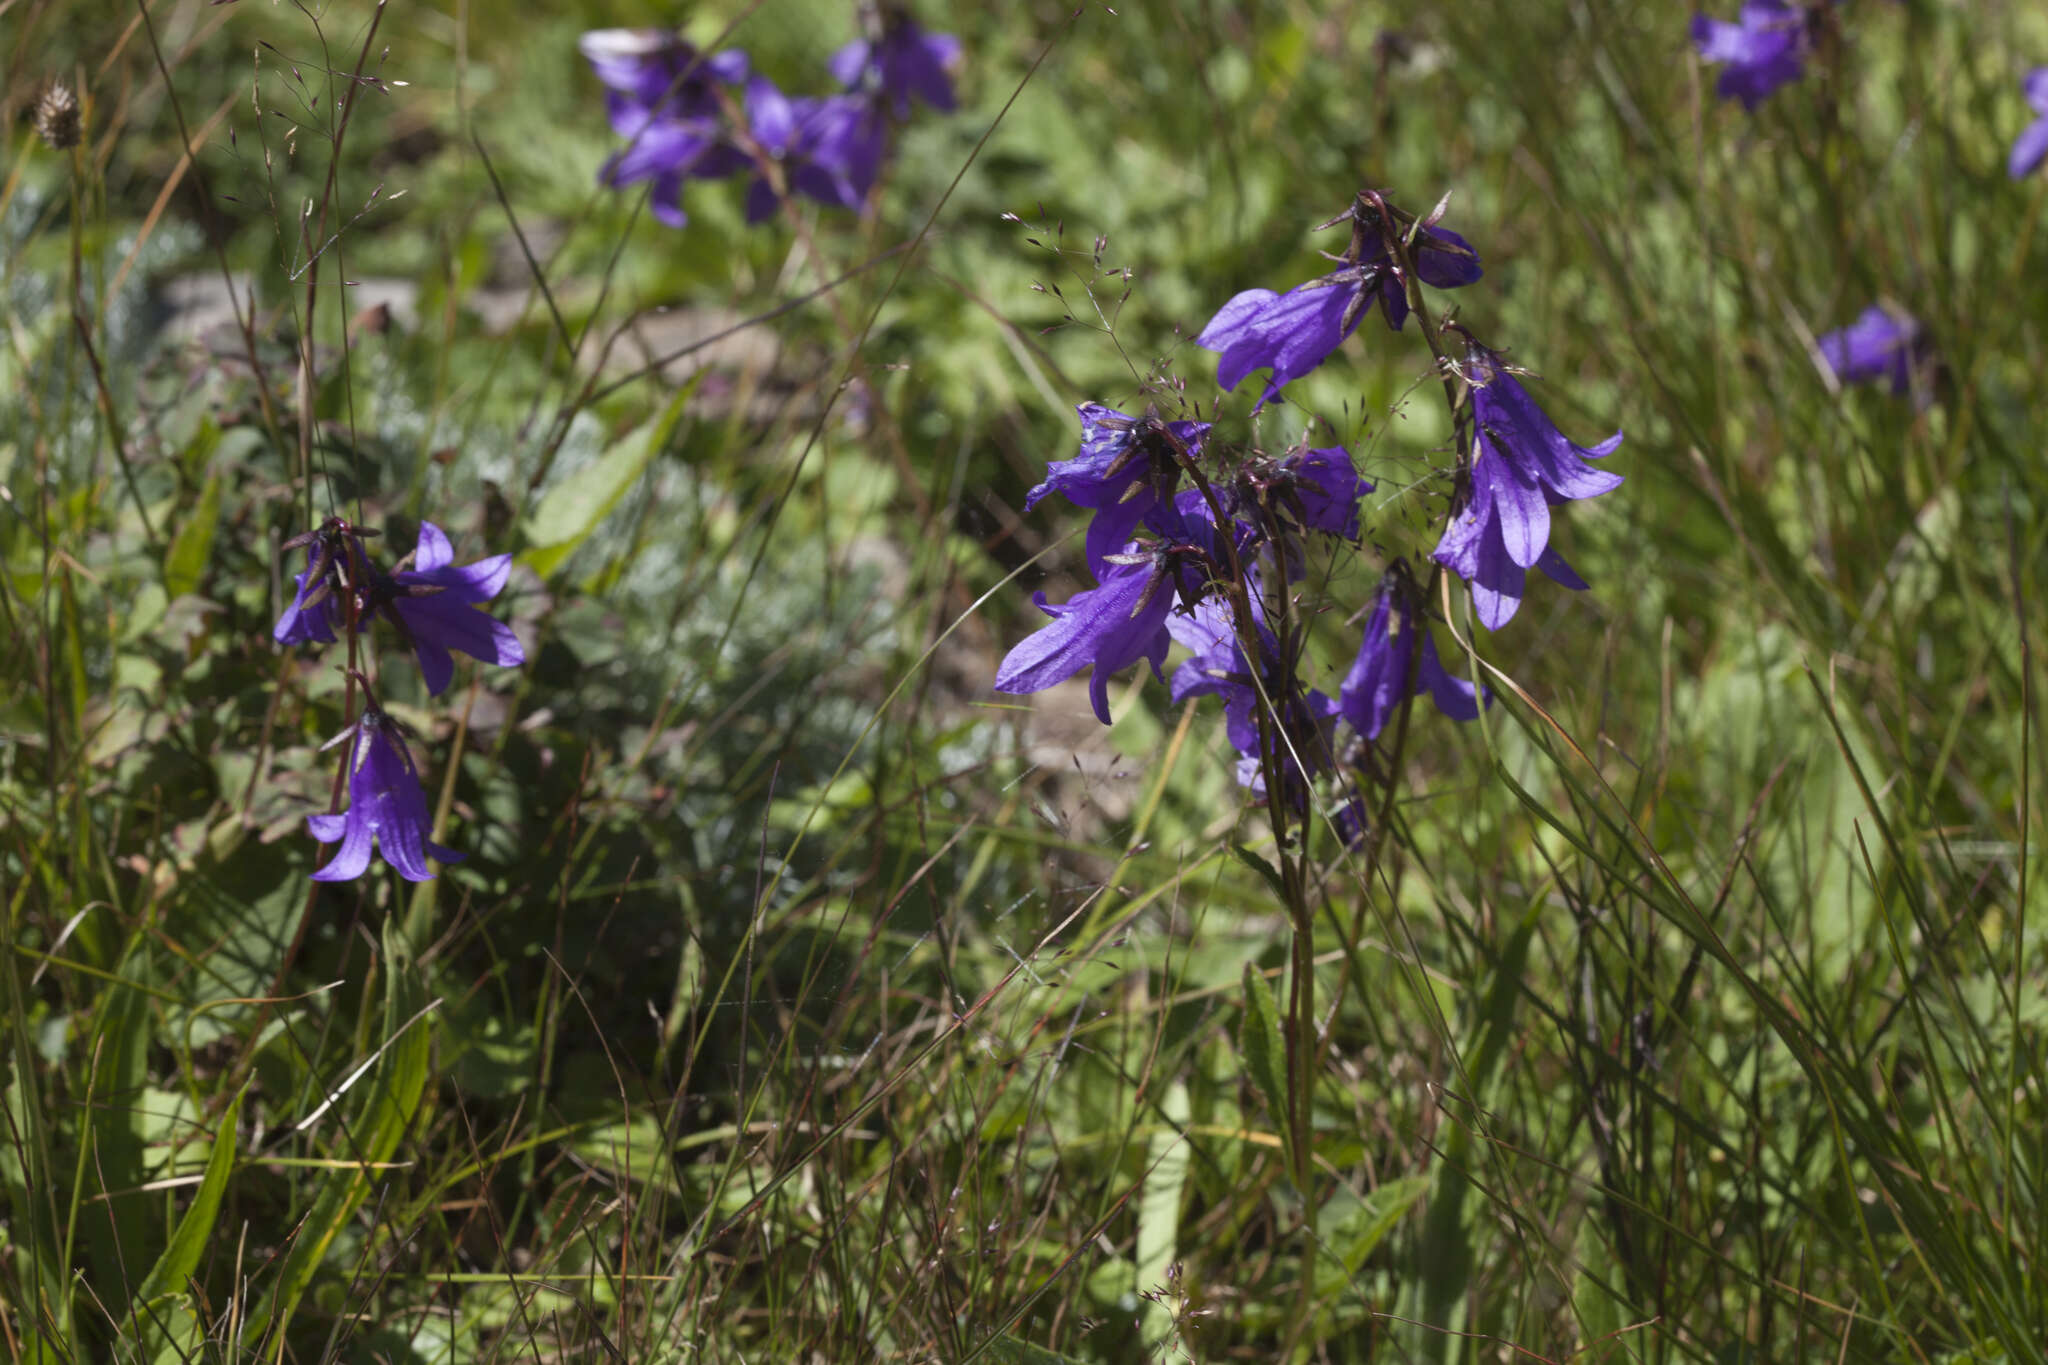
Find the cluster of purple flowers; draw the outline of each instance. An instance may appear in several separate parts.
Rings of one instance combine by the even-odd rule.
[[[652,212],[659,221],[679,228],[688,220],[680,202],[684,182],[753,172],[745,209],[750,223],[772,216],[781,193],[798,194],[832,206],[857,210],[865,203],[886,155],[891,122],[908,118],[913,98],[944,112],[955,107],[949,70],[958,61],[959,43],[952,35],[927,33],[905,14],[888,8],[872,18],[872,36],[851,42],[832,55],[827,67],[843,90],[826,96],[790,96],[752,68],[747,55],[738,49],[705,54],[669,30],[612,29],[586,32],[577,44],[606,90],[610,123],[627,144],[600,168],[599,182],[618,187],[649,181]]]
[[[324,645],[347,639],[351,701],[360,693],[360,709],[328,747],[346,743],[347,811],[309,816],[309,829],[318,841],[342,845],[333,858],[311,875],[321,881],[351,880],[366,871],[374,847],[406,880],[419,881],[433,877],[425,858],[454,863],[464,856],[430,842],[431,818],[402,724],[377,704],[368,676],[357,667],[359,644],[377,620],[392,628],[415,655],[429,692],[438,696],[453,680],[452,650],[491,664],[514,667],[526,661],[523,648],[511,629],[478,608],[501,591],[510,572],[511,555],[499,555],[467,565],[455,565],[452,543],[438,526],[422,521],[415,551],[387,572],[372,560],[363,542],[378,533],[333,517],[316,529],[284,543],[284,550],[307,549],[307,567],[296,576],[294,597],[275,624],[272,635],[281,643]]]
[[[1289,808],[1305,812],[1312,780],[1329,774],[1342,782],[1340,833],[1360,830],[1359,779],[1374,770],[1368,752],[1409,698],[1427,693],[1444,715],[1475,719],[1487,695],[1443,666],[1428,624],[1427,597],[1407,559],[1393,559],[1365,607],[1362,639],[1334,698],[1303,681],[1305,636],[1291,595],[1304,574],[1308,539],[1358,545],[1361,497],[1372,489],[1341,447],[1302,447],[1277,458],[1223,448],[1210,423],[1135,416],[1094,403],[1081,405],[1082,445],[1077,458],[1053,463],[1025,504],[1027,511],[1052,491],[1093,512],[1085,558],[1099,585],[1057,605],[1036,599],[1053,621],[1012,649],[997,670],[997,691],[1038,692],[1092,666],[1090,692],[1097,717],[1108,724],[1107,676],[1142,659],[1159,675],[1171,642],[1190,652],[1171,677],[1172,700],[1218,695],[1242,784],[1263,796],[1277,780]],[[1496,354],[1459,329],[1467,345],[1459,373],[1468,442],[1434,562],[1469,582],[1478,619],[1495,630],[1515,614],[1531,566],[1573,589],[1587,586],[1548,543],[1551,506],[1608,492],[1622,480],[1587,463],[1616,449],[1620,433],[1591,448],[1576,446],[1551,423]],[[1218,383],[1231,390],[1256,369],[1270,371],[1258,406],[1279,400],[1286,385],[1324,364],[1375,305],[1391,331],[1402,329],[1420,284],[1450,290],[1482,277],[1479,253],[1433,214],[1418,221],[1367,191],[1328,227],[1348,220],[1352,238],[1335,271],[1284,292],[1251,289],[1230,299],[1196,338],[1218,355]]]

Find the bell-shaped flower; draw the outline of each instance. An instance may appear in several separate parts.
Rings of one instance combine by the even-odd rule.
[[[883,20],[881,36],[876,40],[858,39],[837,50],[827,62],[830,72],[847,90],[865,92],[890,101],[897,118],[907,117],[913,96],[940,111],[950,112],[956,105],[949,71],[958,62],[961,46],[957,36],[926,32],[909,16],[894,11]]]
[[[1367,741],[1377,738],[1404,699],[1427,691],[1443,714],[1459,721],[1473,720],[1480,710],[1480,696],[1473,683],[1450,674],[1441,663],[1430,632],[1419,624],[1413,585],[1403,568],[1397,567],[1382,577],[1357,655],[1340,688],[1337,706],[1340,715]],[[1418,661],[1415,631],[1422,630]]]
[[[828,205],[859,210],[878,175],[886,149],[887,125],[871,101],[857,96],[789,97],[764,77],[754,76],[747,88],[747,112],[751,134],[762,154],[780,162],[788,191]],[[777,202],[774,188],[766,174],[757,174],[749,190],[746,212],[748,222],[761,222],[774,214]]]
[[[1276,735],[1288,798],[1297,809],[1305,809],[1309,775],[1329,768],[1335,704],[1319,690],[1305,690],[1283,666],[1277,639],[1263,621],[1256,590],[1251,597],[1259,639],[1259,668],[1256,676],[1246,657],[1229,602],[1220,595],[1206,598],[1186,612],[1169,617],[1167,625],[1172,638],[1192,653],[1174,671],[1169,689],[1174,703],[1209,694],[1223,700],[1226,737],[1240,756],[1236,772],[1239,783],[1262,797],[1268,789],[1258,711],[1268,702],[1279,723]]]
[[[435,875],[425,862],[428,856],[446,864],[460,861],[464,855],[431,842],[432,823],[417,770],[396,721],[370,703],[359,718],[341,738],[349,741],[346,763],[349,805],[342,814],[318,814],[308,817],[309,832],[321,843],[341,843],[333,857],[311,875],[314,880],[333,882],[355,879],[368,869],[373,847],[402,877],[415,882],[431,879]]]
[[[463,566],[454,565],[451,542],[436,525],[422,521],[416,551],[392,575],[375,577],[366,595],[366,606],[396,626],[413,648],[429,691],[437,695],[448,687],[453,673],[452,649],[487,663],[513,667],[526,662],[521,644],[509,627],[476,607],[501,591],[511,570],[511,555],[498,555]]]
[[[1923,357],[1924,349],[1920,324],[1908,315],[1893,313],[1880,306],[1870,306],[1848,327],[1824,334],[1816,339],[1818,351],[1838,381],[1844,384],[1885,381],[1893,394],[1903,394],[1910,388],[1916,367]]]
[[[1346,339],[1376,302],[1381,305],[1389,327],[1399,330],[1409,313],[1408,296],[1381,218],[1376,211],[1357,211],[1353,245],[1344,268],[1280,294],[1264,289],[1245,290],[1227,301],[1196,338],[1196,345],[1219,353],[1217,381],[1222,388],[1232,390],[1253,370],[1265,368],[1272,372],[1259,406],[1272,401],[1286,384],[1316,369]],[[1483,274],[1477,252],[1462,236],[1444,227],[1419,227],[1410,248],[1418,276],[1433,288],[1456,288],[1476,281]]]
[[[1745,0],[1734,24],[1696,13],[1690,30],[1698,55],[1705,61],[1726,65],[1715,86],[1720,98],[1740,99],[1750,111],[1778,88],[1801,77],[1809,44],[1808,21],[1804,9],[1788,0]]]
[[[1083,426],[1081,450],[1074,459],[1050,462],[1045,479],[1028,493],[1023,507],[1027,513],[1048,494],[1059,492],[1075,505],[1096,511],[1086,536],[1086,559],[1092,572],[1103,578],[1106,557],[1116,552],[1148,517],[1170,504],[1182,468],[1180,456],[1197,457],[1211,424],[1185,421],[1166,422],[1150,412],[1138,418],[1092,401],[1077,407]]]
[[[316,529],[290,539],[279,548],[285,552],[302,547],[308,549],[308,567],[296,575],[294,596],[273,627],[273,637],[280,643],[333,643],[346,620],[347,599],[367,584],[374,574],[361,540],[378,535],[376,531],[358,527],[333,516]]]
[[[1105,725],[1112,723],[1106,694],[1110,676],[1137,661],[1146,660],[1158,677],[1171,640],[1165,624],[1176,599],[1167,549],[1143,550],[1134,544],[1110,559],[1099,587],[1078,593],[1065,604],[1049,604],[1043,591],[1034,595],[1035,604],[1054,620],[1012,648],[998,667],[993,688],[1017,695],[1042,691],[1091,666],[1090,697],[1095,714]]]
[[[2048,158],[2048,66],[2033,68],[2022,81],[2024,99],[2038,117],[2015,140],[2009,154],[2009,176],[2016,180],[2028,176]]]
[[[659,221],[678,228],[688,221],[679,200],[684,179],[718,179],[744,169],[750,161],[727,135],[717,85],[735,85],[747,79],[749,64],[745,52],[734,50],[705,55],[670,31],[648,29],[608,29],[583,33],[577,45],[607,89],[607,107],[612,128],[628,143],[599,169],[599,182],[616,188],[650,180],[650,210]]]
[[[1432,557],[1470,583],[1479,619],[1490,629],[1500,629],[1518,610],[1526,569],[1537,568],[1564,586],[1583,590],[1587,585],[1548,544],[1551,505],[1604,494],[1623,482],[1620,476],[1593,468],[1585,460],[1609,455],[1623,440],[1620,431],[1592,448],[1578,447],[1562,434],[1491,351],[1473,342],[1469,348],[1466,374],[1473,391],[1474,451],[1468,495],[1446,529]]]

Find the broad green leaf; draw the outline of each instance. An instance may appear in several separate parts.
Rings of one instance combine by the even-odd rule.
[[[196,505],[177,527],[166,552],[164,571],[165,590],[172,599],[197,591],[209,561],[220,518],[221,482],[216,473],[206,481]]]
[[[614,509],[666,445],[688,401],[707,371],[701,370],[679,389],[660,416],[624,437],[600,457],[551,486],[527,519],[526,534],[533,544],[520,558],[543,577],[549,576],[564,563]]]
[[[1317,1231],[1324,1253],[1317,1261],[1316,1292],[1319,1299],[1339,1295],[1369,1256],[1430,1187],[1430,1176],[1416,1175],[1387,1182],[1361,1198],[1343,1188],[1326,1203],[1317,1215]]]

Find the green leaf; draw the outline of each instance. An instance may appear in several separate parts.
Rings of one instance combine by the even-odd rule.
[[[150,1321],[152,1316],[139,1311],[142,1305],[160,1297],[183,1292],[187,1279],[195,1273],[216,1222],[228,1180],[235,1166],[235,1142],[242,1099],[239,1093],[224,1113],[216,1129],[207,1163],[192,1203],[187,1208],[166,1247],[135,1295],[136,1311],[130,1312],[129,1321]]]
[[[330,1132],[346,1131],[351,1139],[339,1137],[337,1153],[365,1164],[340,1166],[328,1173],[312,1209],[298,1227],[274,1285],[261,1295],[261,1305],[251,1316],[248,1335],[253,1341],[272,1328],[284,1329],[334,1242],[385,1173],[367,1167],[389,1160],[416,1115],[428,1078],[431,1042],[430,1011],[411,956],[395,918],[386,921],[383,940],[387,980],[380,1054],[370,1060],[370,1090],[354,1120],[346,1122],[332,1112],[323,1119]]]
[[[1184,1186],[1191,1162],[1191,1147],[1183,1132],[1192,1114],[1187,1084],[1177,1080],[1170,1084],[1161,1099],[1160,1114],[1166,1125],[1151,1139],[1138,1214],[1138,1228],[1134,1257],[1137,1284],[1142,1291],[1165,1288],[1178,1244],[1179,1221]],[[1161,1298],[1148,1298],[1144,1313],[1144,1340],[1151,1346],[1163,1341],[1172,1328],[1173,1308]]]
[[[624,437],[599,458],[551,486],[527,519],[526,534],[534,545],[519,557],[544,578],[556,571],[607,517],[666,445],[685,406],[708,370],[701,370],[679,389],[660,416]]]
[[[166,592],[173,598],[196,592],[208,564],[220,517],[221,481],[217,474],[208,479],[193,510],[177,528],[166,551],[164,577]]]
[[[1316,1276],[1316,1293],[1319,1298],[1331,1298],[1342,1291],[1370,1255],[1429,1188],[1432,1179],[1424,1174],[1388,1181],[1361,1198],[1342,1188],[1317,1213],[1317,1231],[1325,1253],[1319,1258]]]
[[[1288,1118],[1285,1053],[1279,1022],[1279,1013],[1269,982],[1255,964],[1247,963],[1243,972],[1244,1012],[1240,1035],[1240,1049],[1245,1066],[1257,1088],[1263,1093],[1286,1148],[1291,1149]]]

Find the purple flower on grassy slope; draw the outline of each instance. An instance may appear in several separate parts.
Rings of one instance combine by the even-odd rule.
[[[1885,380],[1894,394],[1904,394],[1909,388],[1921,348],[1920,325],[1910,317],[1894,314],[1879,306],[1870,306],[1850,326],[1819,336],[1816,343],[1822,357],[1839,382],[1846,384]]]
[[[878,40],[857,39],[838,50],[827,62],[830,72],[847,90],[865,92],[892,100],[896,117],[907,117],[913,95],[937,110],[949,112],[956,106],[949,72],[962,50],[957,36],[927,32],[905,14],[893,13],[884,19],[882,35]]]
[[[1442,666],[1430,632],[1418,625],[1414,586],[1399,566],[1382,577],[1358,653],[1341,686],[1337,706],[1339,712],[1366,741],[1376,739],[1405,697],[1428,691],[1440,711],[1455,720],[1468,721],[1477,717],[1480,702],[1472,682],[1451,675]],[[1422,629],[1419,665],[1411,682],[1410,671],[1414,653],[1414,631]]]
[[[706,55],[671,31],[658,29],[606,29],[585,32],[578,40],[578,48],[613,97],[609,102],[615,119],[621,107],[636,107],[661,116],[684,118],[715,117],[721,112],[713,83],[732,85],[745,81],[750,71],[746,53],[734,49]]]
[[[444,863],[458,862],[465,856],[430,841],[432,824],[418,774],[397,723],[371,704],[344,736],[350,741],[347,762],[349,804],[345,813],[308,816],[309,831],[321,843],[341,842],[335,856],[311,875],[315,881],[351,881],[368,869],[373,846],[402,877],[415,882],[431,879],[435,874],[425,863],[428,856]]]
[[[1261,621],[1259,625],[1260,671],[1255,677],[1238,639],[1230,606],[1221,599],[1211,598],[1167,619],[1168,634],[1192,654],[1175,669],[1169,691],[1175,704],[1203,695],[1218,695],[1224,702],[1226,736],[1239,754],[1237,781],[1258,795],[1266,793],[1258,718],[1262,696],[1274,701],[1290,802],[1298,809],[1306,807],[1307,775],[1328,768],[1331,754],[1330,738],[1337,705],[1318,690],[1303,691],[1282,669],[1278,641]]]
[[[377,576],[366,595],[366,611],[382,611],[413,647],[430,694],[438,694],[447,688],[453,674],[452,649],[487,663],[513,667],[526,661],[522,647],[510,628],[476,607],[501,591],[509,575],[511,555],[498,555],[463,566],[454,565],[451,542],[436,525],[422,521],[415,552],[390,576]]]
[[[308,567],[296,575],[294,596],[273,627],[273,637],[281,643],[334,643],[337,629],[345,624],[346,598],[374,574],[360,541],[378,532],[353,526],[342,518],[330,517],[319,527],[284,542],[280,548],[284,553],[303,546],[308,552]]]
[[[1716,86],[1719,97],[1740,99],[1750,111],[1779,87],[1801,77],[1809,40],[1805,10],[1785,0],[1744,0],[1738,22],[1730,23],[1696,13],[1690,32],[1699,55],[1704,61],[1725,64]]]
[[[1314,370],[1351,334],[1364,314],[1379,302],[1390,328],[1399,330],[1408,315],[1407,293],[1377,207],[1353,208],[1354,235],[1344,268],[1281,294],[1259,288],[1241,292],[1225,303],[1196,338],[1196,345],[1218,352],[1218,385],[1231,391],[1254,369],[1269,368],[1272,375],[1258,405],[1272,401],[1286,384]],[[1411,248],[1416,269],[1423,282],[1438,288],[1455,288],[1474,282],[1483,274],[1476,252],[1462,236],[1443,227],[1420,227]]]
[[[704,55],[669,31],[612,29],[584,33],[577,45],[607,89],[607,105],[611,126],[628,144],[606,161],[599,173],[599,182],[616,188],[650,180],[650,210],[660,222],[680,228],[687,220],[679,202],[684,179],[719,179],[751,164],[727,134],[716,87],[745,81],[749,68],[746,54],[736,50]]]
[[[1584,463],[1611,453],[1623,440],[1620,431],[1592,448],[1577,447],[1562,434],[1491,351],[1475,343],[1469,345],[1466,374],[1473,391],[1474,453],[1467,499],[1445,531],[1432,557],[1469,582],[1479,618],[1489,629],[1500,629],[1518,610],[1526,569],[1537,568],[1564,586],[1583,590],[1587,585],[1548,544],[1551,505],[1610,492],[1623,479]]]
[[[2048,65],[2032,69],[2023,80],[2022,88],[2026,102],[2038,116],[2015,140],[2010,151],[2008,171],[2011,178],[2020,179],[2029,175],[2048,158]]]
[[[764,77],[755,76],[747,87],[747,113],[752,135],[763,154],[781,163],[788,191],[834,206],[860,210],[877,176],[886,148],[887,126],[872,102],[857,96],[788,97]],[[757,173],[748,194],[746,215],[749,222],[761,222],[774,214],[776,202],[774,186],[765,174]]]
[[[1018,694],[1038,692],[1055,685],[1091,666],[1090,695],[1095,715],[1105,724],[1112,723],[1106,696],[1110,676],[1142,658],[1158,677],[1170,642],[1165,622],[1176,599],[1164,553],[1130,547],[1137,562],[1111,562],[1098,587],[1078,593],[1065,604],[1049,604],[1041,591],[1033,600],[1053,621],[1012,648],[998,667],[994,690]]]
[[[1166,422],[1150,411],[1138,418],[1092,401],[1076,407],[1083,424],[1081,449],[1075,459],[1050,462],[1045,479],[1028,493],[1023,508],[1027,513],[1048,494],[1059,492],[1075,505],[1096,511],[1086,536],[1086,555],[1091,572],[1103,577],[1105,557],[1117,551],[1149,515],[1169,504],[1182,469],[1176,447],[1191,457],[1197,456],[1211,424],[1185,421]]]

